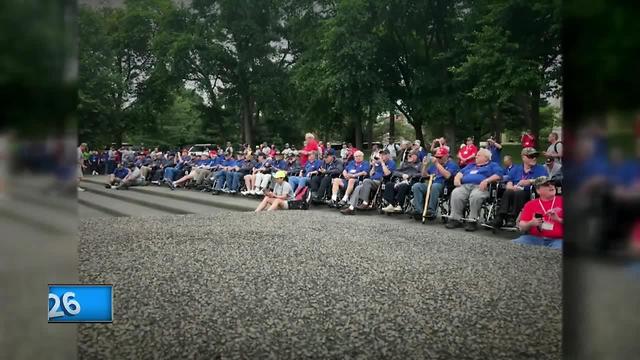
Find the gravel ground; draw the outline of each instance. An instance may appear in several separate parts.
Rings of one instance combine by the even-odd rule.
[[[424,225],[408,220],[378,216],[347,217],[333,212],[309,212],[285,211],[257,214],[220,211],[210,216],[191,215],[149,218],[85,219],[81,221],[80,276],[82,283],[114,283],[114,324],[82,324],[79,331],[79,356],[86,359],[211,358],[323,358],[538,359],[561,358],[561,253],[547,249],[514,245],[507,240],[488,236],[485,232],[450,231],[438,225]]]

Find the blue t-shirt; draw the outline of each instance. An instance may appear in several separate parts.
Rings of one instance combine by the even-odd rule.
[[[528,173],[524,171],[524,166],[520,164],[513,166],[509,173],[508,177],[508,181],[510,181],[515,185],[521,180],[531,180],[541,176],[548,176],[548,172],[546,168],[542,165],[537,164],[530,169]],[[530,185],[523,188],[526,190],[530,190]]]
[[[224,167],[233,167],[237,166],[237,163],[235,159],[231,158],[232,159],[226,159],[220,164]]]
[[[433,163],[427,170],[427,174],[434,174],[436,175],[433,181],[435,183],[444,183],[445,179],[443,175],[437,170],[437,166]],[[452,179],[456,175],[459,170],[459,166],[453,161],[450,158],[444,165],[445,169],[450,172]]]
[[[116,178],[118,178],[123,179],[124,178],[128,175],[129,171],[127,168],[123,167],[119,168],[117,168],[114,170],[114,174]]]
[[[318,159],[317,159],[313,161],[307,161],[307,162],[304,167],[304,174],[307,174],[311,172],[316,171],[319,169],[322,164],[322,162]]]
[[[613,176],[613,180],[616,186],[617,185],[626,187],[631,186],[640,178],[640,167],[636,161],[626,161],[621,164],[617,166],[612,166]]]
[[[273,164],[274,167],[280,170],[287,170],[288,168],[287,161],[283,159],[281,160],[275,160]]]
[[[480,184],[480,182],[494,175],[503,176],[503,170],[497,163],[490,162],[481,166],[474,163],[470,164],[466,166],[460,171],[463,175],[461,182],[463,184]]]
[[[492,154],[491,159],[491,161],[497,163],[497,164],[501,164],[501,149],[499,149],[494,145],[489,145],[487,148],[491,153]]]
[[[383,168],[380,164],[376,163],[374,163],[375,172],[374,173],[371,177],[372,180],[379,180],[383,178],[384,176]],[[394,160],[390,158],[390,160],[386,162],[387,167],[388,169],[391,173],[396,170],[396,164]]]
[[[345,169],[346,172],[350,174],[354,174],[362,172],[366,172],[368,173],[370,169],[370,165],[367,161],[363,161],[359,164],[355,164],[355,160],[351,160],[347,165]]]

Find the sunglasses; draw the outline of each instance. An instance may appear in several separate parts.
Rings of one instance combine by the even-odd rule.
[[[537,153],[536,155],[525,155],[526,157],[530,159],[534,159],[538,157]]]

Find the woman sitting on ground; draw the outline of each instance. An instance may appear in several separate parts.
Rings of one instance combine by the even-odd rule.
[[[264,198],[255,211],[255,212],[259,212],[269,206],[268,211],[272,211],[280,209],[288,209],[288,201],[294,199],[294,194],[291,186],[284,180],[286,176],[286,172],[281,170],[274,175],[275,183],[273,191],[272,192],[269,188],[265,189]]]

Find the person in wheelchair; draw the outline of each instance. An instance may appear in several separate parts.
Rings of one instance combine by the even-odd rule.
[[[554,249],[562,249],[563,229],[563,205],[562,196],[556,195],[556,190],[554,182],[549,176],[544,176],[534,179],[533,185],[540,198],[529,200],[523,207],[519,222],[519,229],[524,234],[512,241],[518,244],[542,246]]]
[[[421,164],[419,160],[419,152],[415,150],[409,153],[405,162],[402,163],[399,169],[392,173],[391,179],[384,186],[383,198],[388,205],[380,210],[387,213],[396,212],[402,212],[407,197],[410,192],[412,183],[419,180],[421,172]],[[427,160],[429,157],[425,157]]]
[[[340,208],[346,205],[350,196],[358,182],[360,177],[367,176],[370,169],[370,165],[369,162],[364,161],[364,153],[359,150],[353,154],[354,159],[349,162],[342,173],[342,178],[334,178],[332,181],[332,190],[331,201],[329,205],[331,207],[338,207]],[[341,188],[345,189],[343,198],[338,204],[337,201],[338,194]]]
[[[427,219],[432,219],[436,218],[438,202],[447,181],[455,176],[459,170],[458,166],[454,161],[450,159],[448,149],[444,147],[439,147],[436,151],[434,157],[432,157],[430,166],[426,167],[427,163],[422,165],[422,177],[434,176],[431,186],[429,202],[427,205]],[[425,204],[424,203],[428,185],[426,182],[419,182],[412,185],[413,201],[415,211],[413,216],[422,216]]]
[[[244,176],[245,183],[247,190],[241,193],[243,196],[250,195],[263,195],[265,190],[268,186],[269,182],[271,179],[271,168],[272,162],[268,160],[265,154],[260,151],[257,156],[258,160],[252,170],[251,173]]]
[[[533,148],[523,148],[521,151],[522,164],[515,165],[509,172],[505,190],[502,195],[499,207],[495,218],[491,225],[495,228],[506,227],[515,227],[516,223],[516,218],[527,201],[531,199],[533,180],[539,177],[549,175],[547,169],[542,165],[537,164],[537,159],[539,152]]]
[[[491,161],[491,152],[483,148],[476,153],[475,162],[466,166],[458,172],[454,178],[454,184],[456,187],[451,194],[451,215],[445,227],[450,229],[462,226],[463,215],[468,201],[470,207],[469,216],[470,221],[465,222],[465,231],[476,231],[478,226],[477,221],[479,217],[482,204],[490,195],[488,190],[490,184],[498,181],[502,178],[503,170],[499,165]]]
[[[298,154],[297,156],[293,151],[290,151],[287,156],[286,167],[282,170],[286,171],[288,176],[291,177],[296,175],[299,174],[302,169],[300,165],[299,158]]]
[[[318,170],[318,176],[313,177],[310,181],[310,189],[313,202],[321,202],[326,197],[333,178],[339,177],[344,169],[342,161],[336,158],[336,153],[334,149],[329,148],[326,152],[323,163]]]
[[[295,176],[289,176],[289,183],[293,190],[295,192],[298,187],[304,187],[314,176],[318,174],[318,170],[322,164],[321,160],[317,159],[317,151],[309,151],[307,155],[307,160],[302,170]]]
[[[380,150],[376,155],[375,153],[371,163],[371,168],[369,172],[370,177],[366,179],[359,185],[357,185],[350,197],[349,202],[349,207],[340,211],[341,213],[347,215],[351,215],[355,214],[355,209],[365,210],[369,208],[369,202],[371,190],[376,190],[381,184],[384,178],[390,176],[396,168],[396,165],[394,160],[390,158],[390,154],[388,150]],[[360,205],[358,205],[358,200],[362,201]]]

